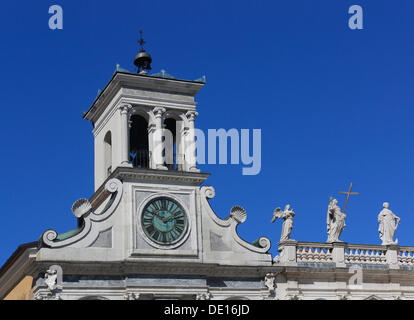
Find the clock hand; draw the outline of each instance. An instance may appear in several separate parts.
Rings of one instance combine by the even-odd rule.
[[[176,217],[177,216],[183,212],[179,212],[167,218],[163,218],[162,220],[163,222],[167,222],[172,219]]]
[[[164,222],[164,220],[165,218],[157,214],[159,213],[157,212],[152,213],[158,218]]]

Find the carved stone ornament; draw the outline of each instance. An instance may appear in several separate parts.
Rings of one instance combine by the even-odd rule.
[[[247,214],[245,209],[240,206],[235,206],[230,210],[230,214],[237,222],[242,223],[247,219]]]
[[[267,254],[268,250],[269,250],[271,245],[270,240],[264,237],[261,237],[252,243],[249,243],[240,238],[238,234],[236,229],[238,225],[246,220],[247,215],[245,209],[239,206],[234,206],[230,211],[230,220],[228,217],[224,220],[218,218],[209,205],[208,200],[214,198],[215,194],[215,189],[211,186],[203,186],[201,189],[202,199],[202,205],[204,209],[215,224],[221,228],[228,228],[232,238],[240,247],[249,250],[246,252],[252,253]]]
[[[115,210],[118,206],[122,197],[122,188],[123,186],[121,181],[117,179],[113,178],[108,181],[105,185],[105,190],[110,194],[110,199],[107,206],[100,212],[94,212],[90,211],[90,214],[84,217],[84,224],[82,229],[76,234],[64,240],[57,241],[58,234],[55,230],[49,229],[44,232],[41,238],[42,246],[47,246],[53,248],[58,248],[68,246],[84,238],[90,231],[93,223],[98,223],[108,218]],[[80,208],[75,207],[76,214],[80,214],[86,210],[88,210],[88,204],[84,202],[78,207]]]
[[[267,274],[266,275],[264,281],[265,286],[266,286],[271,293],[274,292],[275,288],[275,274],[271,273]]]
[[[52,265],[45,273],[44,278],[44,283],[47,287],[46,290],[42,289],[37,292],[34,297],[35,300],[61,300],[61,293],[63,288],[62,283],[63,276],[63,272],[61,267],[57,265]]]
[[[74,203],[72,207],[72,211],[75,216],[75,217],[79,218],[89,213],[92,209],[91,203],[86,199],[79,199]]]
[[[210,300],[211,298],[211,294],[208,292],[203,292],[205,293],[201,293],[197,294],[196,299],[197,300]]]
[[[34,296],[34,300],[62,300],[60,293],[53,294],[49,292],[39,291]]]
[[[194,111],[188,111],[186,114],[187,119],[190,121],[194,121],[197,116],[198,116],[198,112]]]
[[[45,274],[44,282],[48,287],[50,291],[52,291],[56,289],[57,281],[57,270],[54,270],[48,269]]]
[[[136,293],[129,292],[124,295],[124,300],[139,300],[140,296],[140,294]]]
[[[129,104],[122,104],[119,108],[121,112],[121,114],[127,114],[132,110],[132,106]]]
[[[153,110],[153,112],[156,118],[161,117],[162,117],[162,116],[166,111],[166,109],[162,107],[155,107]]]

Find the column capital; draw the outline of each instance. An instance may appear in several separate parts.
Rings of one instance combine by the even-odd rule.
[[[132,105],[128,104],[122,104],[119,107],[120,112],[121,110],[121,114],[128,114],[129,111],[132,110]]]
[[[194,121],[197,116],[198,116],[198,112],[194,111],[189,111],[185,114],[187,118],[187,119],[191,121]]]
[[[162,115],[166,112],[166,108],[162,107],[155,107],[153,110],[153,112],[156,118],[162,117]]]

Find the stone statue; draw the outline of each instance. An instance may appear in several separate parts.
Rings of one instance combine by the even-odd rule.
[[[342,232],[345,227],[345,220],[346,216],[341,210],[337,203],[339,202],[335,199],[331,199],[328,207],[327,218],[327,230],[328,236],[327,243],[338,242],[342,242],[339,238]]]
[[[383,205],[383,210],[379,213],[378,217],[379,227],[378,232],[379,230],[379,236],[382,241],[382,245],[390,245],[399,243],[397,238],[394,243],[393,239],[397,228],[400,222],[400,218],[395,215],[392,211],[388,209],[390,204],[386,201]]]
[[[293,217],[295,216],[295,212],[291,209],[290,204],[286,205],[284,210],[283,212],[280,208],[276,208],[273,214],[273,218],[271,222],[271,223],[276,222],[277,218],[281,218],[285,220],[282,226],[282,231],[280,241],[281,242],[289,240],[294,240],[289,238],[293,227]]]

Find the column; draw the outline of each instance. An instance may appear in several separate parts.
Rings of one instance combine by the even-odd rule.
[[[188,131],[187,131],[185,136],[186,140],[185,147],[185,160],[186,166],[187,171],[194,172],[200,172],[200,171],[196,166],[196,152],[195,129],[195,117],[199,114],[195,111],[189,111],[185,114],[188,120]]]
[[[121,122],[120,126],[121,134],[121,166],[126,167],[132,167],[132,166],[129,161],[129,113],[132,109],[132,106],[128,104],[124,104],[120,106],[120,114]]]
[[[155,128],[153,134],[153,148],[152,152],[154,164],[154,168],[160,170],[168,170],[168,168],[164,165],[165,161],[165,157],[163,156],[163,152],[165,148],[163,140],[163,135],[162,116],[166,111],[166,109],[161,107],[157,107],[153,109],[155,120]]]

